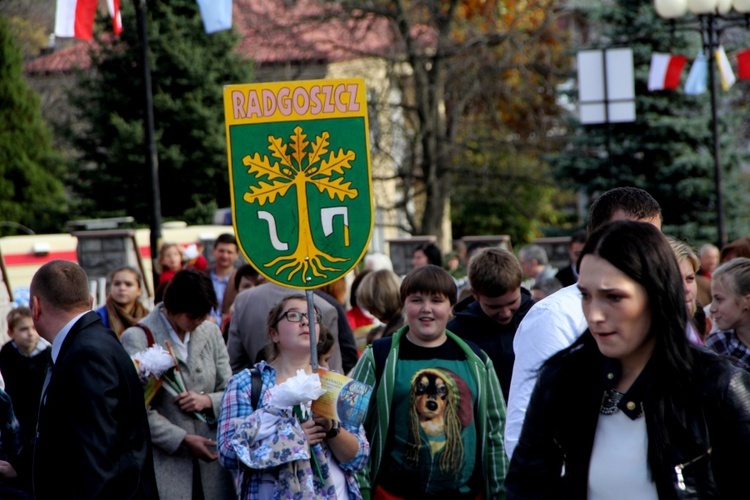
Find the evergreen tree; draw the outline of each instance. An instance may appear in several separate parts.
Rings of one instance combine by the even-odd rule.
[[[616,0],[606,5],[580,2],[582,9],[594,22],[602,22],[601,38],[594,43],[600,46],[627,46],[633,49],[635,76],[636,122],[606,125],[579,125],[575,127],[568,147],[552,159],[558,179],[592,196],[617,186],[636,186],[646,190],[658,200],[662,207],[666,233],[697,243],[704,241],[717,241],[716,204],[710,120],[709,95],[688,96],[680,90],[648,92],[647,85],[651,54],[657,52],[687,55],[692,62],[700,49],[700,37],[693,32],[670,30],[666,22],[658,17],[650,0]],[[747,184],[741,180],[739,167],[741,159],[737,145],[737,136],[727,132],[735,119],[730,109],[723,109],[720,114],[722,126],[721,139],[722,170],[724,175],[725,211],[731,218],[733,231],[748,220],[749,208],[731,202],[741,193],[747,191]],[[719,87],[718,98],[725,97]]]
[[[63,178],[64,171],[60,166],[59,159],[51,148],[50,135],[41,117],[38,98],[22,78],[22,57],[11,33],[10,25],[4,17],[0,17],[0,102],[0,219],[5,223],[18,223],[31,228],[36,232],[53,232],[61,227],[66,208]],[[15,234],[15,230],[4,226],[0,228],[0,234]]]
[[[150,2],[147,20],[162,211],[164,218],[177,218],[204,213],[209,206],[227,206],[230,201],[224,125],[222,87],[227,84],[248,82],[250,78],[249,66],[233,51],[238,37],[233,30],[206,35],[195,0],[174,0],[169,2]],[[124,29],[119,39],[113,39],[107,31],[98,37],[98,43],[91,52],[93,69],[80,74],[71,101],[78,112],[75,123],[67,127],[72,133],[72,142],[80,153],[76,170],[76,189],[82,199],[78,212],[86,217],[132,215],[139,224],[150,219],[150,175],[144,145],[144,89],[133,3],[125,2],[121,5]],[[194,223],[206,220],[187,220]]]

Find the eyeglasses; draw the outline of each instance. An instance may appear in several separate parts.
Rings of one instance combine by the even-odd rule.
[[[308,314],[304,312],[291,310],[285,312],[278,318],[274,324],[274,326],[279,323],[282,319],[286,318],[289,322],[296,323],[301,322],[303,318],[307,318]],[[320,324],[321,318],[317,312],[315,315],[315,322]]]

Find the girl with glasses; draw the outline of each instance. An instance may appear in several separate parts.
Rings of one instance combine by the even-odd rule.
[[[348,499],[361,498],[354,474],[363,468],[369,454],[369,447],[362,427],[338,426],[336,422],[313,413],[311,419],[301,419],[267,406],[269,389],[297,375],[299,369],[311,375],[310,354],[310,325],[305,297],[300,294],[285,298],[270,311],[267,322],[268,344],[266,351],[267,360],[257,363],[253,369],[246,369],[234,375],[228,384],[223,398],[218,431],[218,450],[221,464],[234,473],[238,499],[302,498],[327,498]],[[314,326],[319,345],[326,342],[327,333],[320,328],[320,315],[316,309]],[[256,409],[254,403],[254,382],[260,385]],[[310,458],[310,452],[314,455],[318,469]]]

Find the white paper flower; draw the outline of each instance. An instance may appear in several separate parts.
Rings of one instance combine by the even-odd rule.
[[[275,386],[269,390],[269,394],[268,405],[279,408],[290,407],[302,404],[317,399],[327,392],[322,389],[320,379],[317,373],[306,374],[304,370],[298,370],[296,376],[288,379],[283,383]]]
[[[152,375],[157,379],[161,377],[164,372],[174,366],[174,360],[167,350],[157,344],[147,349],[134,354],[133,359],[137,367],[139,376],[145,379]]]
[[[200,254],[195,244],[191,244],[184,250],[184,254],[187,259],[192,259],[197,258]]]

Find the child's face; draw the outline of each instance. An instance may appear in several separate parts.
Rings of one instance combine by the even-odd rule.
[[[330,349],[325,353],[319,356],[319,364],[322,368],[329,369],[329,361],[333,354],[333,350],[334,346],[332,345]]]
[[[16,322],[15,327],[9,330],[9,337],[15,342],[18,347],[24,354],[29,355],[36,348],[39,338],[37,331],[36,331],[31,317],[23,317]]]
[[[406,296],[404,307],[409,328],[409,337],[411,341],[418,345],[426,347],[434,347],[442,344],[446,337],[445,328],[451,314],[452,306],[448,298],[444,295],[437,293],[432,294],[420,292],[416,292]]]
[[[135,304],[141,293],[140,283],[137,275],[129,271],[125,270],[116,273],[113,277],[111,286],[110,295],[116,303],[122,306],[129,306]]]
[[[182,268],[182,256],[178,248],[173,246],[165,250],[163,255],[161,264],[165,268],[171,270],[178,270]]]
[[[750,315],[747,310],[748,306],[744,297],[738,297],[728,285],[727,281],[732,278],[726,275],[719,278],[715,278],[711,280],[712,301],[710,308],[711,316],[714,323],[719,330],[731,330],[750,322]]]

